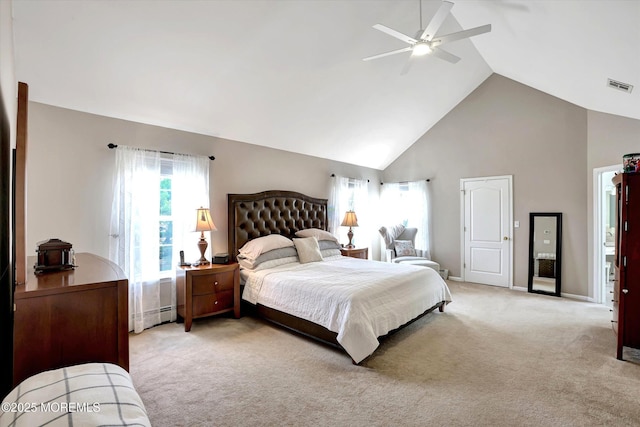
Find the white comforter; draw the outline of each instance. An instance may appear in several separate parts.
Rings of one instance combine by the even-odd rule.
[[[357,364],[369,355],[380,345],[377,338],[413,319],[439,302],[451,302],[450,292],[445,282],[435,270],[423,267],[388,263],[338,256],[327,258],[321,262],[302,264],[295,262],[273,268],[247,273],[243,298],[254,304],[260,304],[311,321],[337,333],[337,340]]]

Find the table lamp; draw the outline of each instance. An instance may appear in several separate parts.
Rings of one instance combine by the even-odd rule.
[[[353,248],[352,240],[353,236],[352,227],[358,227],[357,217],[354,211],[351,210],[346,212],[343,220],[341,226],[348,226],[349,230],[347,234],[349,239],[349,244],[345,247],[349,248]]]
[[[193,265],[207,265],[211,263],[205,258],[205,252],[208,246],[208,244],[204,236],[204,231],[213,231],[217,230],[212,220],[209,209],[201,207],[202,208],[197,209],[197,218],[196,227],[195,231],[200,231],[201,235],[200,239],[198,243],[198,247],[201,253],[201,258]]]

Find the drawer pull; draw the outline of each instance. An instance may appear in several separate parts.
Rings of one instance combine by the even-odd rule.
[[[218,281],[215,281],[214,284],[214,286],[217,286],[218,285]]]
[[[218,303],[217,299],[214,303],[216,306]]]
[[[622,291],[625,295],[626,294],[630,291],[627,289],[622,289]]]

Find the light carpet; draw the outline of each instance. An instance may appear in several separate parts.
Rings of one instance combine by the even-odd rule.
[[[609,309],[601,305],[474,284],[449,282],[454,301],[441,313],[435,311],[381,342],[376,352],[357,367],[345,353],[249,316],[236,319],[221,317],[195,320],[191,332],[184,332],[183,324],[165,324],[130,337],[130,372],[154,426],[430,426],[640,426],[640,351],[625,349],[626,362],[615,359],[615,341]]]

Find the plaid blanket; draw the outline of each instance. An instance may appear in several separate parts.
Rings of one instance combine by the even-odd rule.
[[[25,380],[10,392],[3,401],[0,413],[0,427],[40,426],[44,425],[53,426],[151,426],[142,401],[135,389],[128,373],[122,368],[116,365],[107,363],[89,363],[44,372],[33,376]]]

